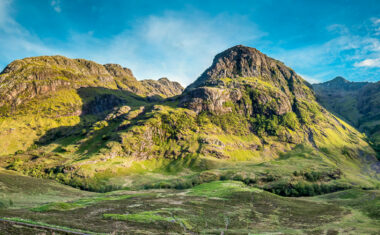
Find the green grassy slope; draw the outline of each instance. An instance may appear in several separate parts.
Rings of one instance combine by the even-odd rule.
[[[1,208],[26,208],[40,204],[51,202],[75,200],[85,196],[90,196],[94,194],[89,192],[81,191],[58,183],[52,180],[40,179],[24,176],[13,171],[8,171],[0,168],[0,200]]]
[[[80,199],[64,203],[50,203],[27,208],[9,210],[0,210],[0,216],[13,220],[20,221],[19,217],[30,223],[53,225],[99,233],[146,234],[152,233],[163,234],[169,231],[174,234],[220,234],[223,230],[225,234],[259,234],[266,233],[301,234],[376,234],[379,224],[379,191],[350,190],[319,197],[297,198],[286,198],[245,185],[241,182],[233,181],[216,181],[197,186],[189,190],[175,190],[119,191]],[[360,204],[361,200],[365,200],[366,204]]]

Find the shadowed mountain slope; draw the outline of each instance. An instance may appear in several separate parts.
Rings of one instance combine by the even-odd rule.
[[[375,149],[379,152],[380,150],[380,82],[373,83],[367,82],[350,82],[341,77],[338,77],[330,81],[318,84],[313,84],[313,87],[317,95],[318,101],[331,112],[342,118],[369,136]]]

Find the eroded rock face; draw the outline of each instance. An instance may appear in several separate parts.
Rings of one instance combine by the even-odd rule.
[[[131,109],[131,107],[126,105],[120,107],[114,108],[114,111],[106,116],[105,120],[108,121],[122,117],[127,117],[127,115]]]
[[[173,82],[166,78],[161,78],[158,80],[142,80],[141,83],[147,90],[149,94],[149,96],[153,96],[157,95],[165,97],[170,97],[174,96],[179,95],[183,92],[184,88],[177,82]]]
[[[270,93],[268,92],[261,92],[256,95],[257,96],[252,97],[252,105],[253,109],[251,114],[256,113],[261,113],[267,115],[275,114],[276,115],[282,115],[288,112],[292,111],[292,106],[291,101],[290,101],[288,96],[281,92]]]
[[[231,107],[226,107],[225,104],[227,101],[231,101],[236,102],[241,99],[241,94],[239,90],[231,91],[227,89],[216,88],[212,87],[202,87],[191,90],[181,97],[180,106],[188,108],[194,110],[197,114],[203,111],[207,111],[219,114],[223,113],[232,112]]]
[[[116,64],[105,64],[104,66],[106,69],[112,76],[117,77],[134,77],[134,76],[131,70],[127,68],[125,68],[120,65]]]

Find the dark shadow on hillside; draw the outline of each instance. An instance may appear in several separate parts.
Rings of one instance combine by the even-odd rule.
[[[63,153],[68,152],[83,154],[89,154],[95,152],[105,146],[106,142],[116,137],[110,135],[117,131],[121,120],[113,120],[106,124],[108,126],[99,128],[93,125],[97,123],[97,122],[102,121],[118,107],[126,105],[130,107],[132,111],[138,109],[142,106],[145,107],[144,112],[139,115],[143,117],[145,113],[151,110],[154,104],[162,103],[165,100],[154,97],[142,97],[128,91],[120,90],[114,90],[101,87],[91,87],[87,88],[78,88],[77,93],[81,98],[83,104],[81,108],[80,120],[78,124],[74,126],[63,126],[51,129],[47,132],[35,142],[35,146],[45,146],[51,144],[57,144],[58,146],[53,152]],[[75,145],[75,149],[66,149],[70,145]]]

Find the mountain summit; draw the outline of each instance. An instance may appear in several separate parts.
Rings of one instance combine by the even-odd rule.
[[[188,90],[193,88],[207,85],[208,86],[214,86],[221,83],[220,79],[228,78],[251,77],[261,77],[267,81],[275,84],[282,85],[284,84],[285,80],[295,79],[295,72],[286,66],[281,62],[271,58],[254,48],[239,45],[228,49],[216,55],[211,66],[192,84],[186,88]]]
[[[254,90],[255,95],[251,96],[253,106],[259,106],[265,110],[251,109],[246,112],[255,112],[267,114],[273,113],[281,115],[292,111],[292,109],[297,108],[296,102],[302,102],[302,99],[314,100],[315,98],[307,82],[306,82],[292,70],[279,61],[269,57],[254,48],[239,45],[226,50],[219,54],[214,58],[213,63],[195,82],[187,87],[181,104],[185,107],[193,107],[199,112],[202,110],[214,110],[223,112],[224,109],[222,103],[225,101],[232,101],[236,103],[242,102],[243,95],[250,89]],[[210,101],[208,106],[201,108],[199,102],[203,96]],[[243,110],[248,107],[242,107]]]
[[[336,92],[345,91],[352,91],[357,90],[363,87],[368,84],[370,83],[366,82],[351,82],[340,76],[338,76],[333,79],[329,81],[322,83],[313,84],[313,88],[317,90],[322,89],[327,90],[329,89]]]

